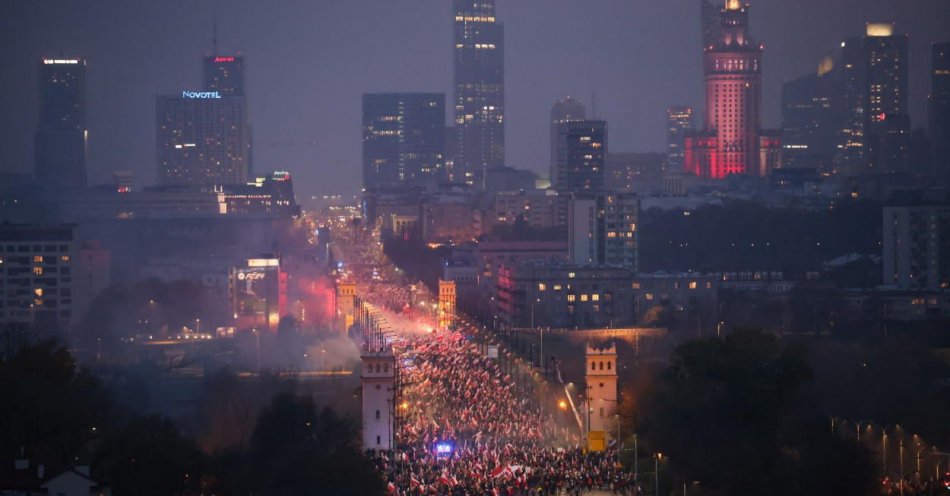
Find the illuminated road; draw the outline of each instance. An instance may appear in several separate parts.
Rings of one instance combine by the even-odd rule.
[[[456,330],[437,330],[433,307],[422,304],[409,309],[408,280],[384,257],[377,233],[360,243],[350,234],[335,239],[343,260],[339,277],[356,282],[359,297],[372,304],[372,312],[392,344],[400,369],[402,389],[396,411],[396,452],[376,453],[375,461],[395,494],[507,494],[508,489],[519,492],[544,488],[599,494],[597,488],[614,488],[620,493],[632,494],[633,474],[616,469],[614,453],[585,453],[579,449],[581,438],[571,415],[556,408],[554,397],[527,363],[501,352],[502,360],[486,357],[486,336],[479,336],[476,328],[460,318]],[[423,302],[432,297],[420,284],[413,295]]]

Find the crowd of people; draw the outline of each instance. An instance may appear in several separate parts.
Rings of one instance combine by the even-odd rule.
[[[436,324],[424,307],[412,308],[412,301],[435,301],[428,289],[419,282],[412,291],[404,281],[396,283],[389,272],[376,275],[375,268],[389,265],[380,249],[366,243],[347,243],[349,275],[359,282],[361,295],[371,296],[376,318],[386,314],[386,327],[396,330],[392,344],[400,365],[401,394],[396,407],[396,449],[369,453],[386,480],[391,494],[402,496],[441,495],[483,495],[502,496],[554,494],[584,494],[596,489],[622,494],[641,494],[634,474],[621,468],[614,451],[592,453],[582,448],[583,440],[578,429],[559,426],[553,411],[543,412],[531,380],[516,381],[509,374],[525,376],[529,374],[501,370],[496,359],[490,359],[464,332],[444,330],[431,332]]]
[[[388,481],[390,493],[401,495],[485,495],[582,494],[594,489],[612,491],[617,494],[639,494],[634,474],[621,469],[614,451],[591,453],[580,448],[578,435],[559,428],[552,415],[542,415],[538,402],[527,394],[472,342],[458,331],[443,331],[397,338],[394,347],[401,364],[401,381],[406,384],[399,408],[396,442],[397,450],[376,452],[370,454]]]

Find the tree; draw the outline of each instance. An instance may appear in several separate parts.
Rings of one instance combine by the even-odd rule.
[[[653,392],[644,401],[644,429],[652,449],[668,454],[671,469],[689,480],[698,480],[707,494],[739,495],[768,494],[830,494],[827,484],[836,480],[826,475],[847,473],[857,490],[838,494],[861,494],[869,473],[861,458],[845,450],[827,432],[812,430],[810,417],[798,415],[796,400],[812,374],[804,353],[798,347],[784,347],[775,336],[756,330],[738,329],[723,339],[713,338],[686,342],[673,352],[669,366],[659,376]],[[787,480],[797,480],[810,491],[795,492]]]
[[[160,416],[136,417],[126,425],[107,436],[99,451],[96,475],[109,482],[115,494],[133,494],[141,496],[167,496],[175,494],[184,494],[200,488],[204,463],[203,456],[192,440],[182,436],[173,422]]]
[[[79,368],[67,349],[53,339],[34,343],[22,342],[0,359],[0,395],[5,407],[0,409],[0,446],[10,448],[0,451],[0,461],[4,467],[12,466],[12,456],[22,447],[26,455],[38,463],[44,463],[51,470],[64,468],[78,459],[86,459],[92,443],[106,423],[112,402],[107,392],[94,377]]]
[[[332,410],[325,408],[318,411],[310,398],[299,398],[287,393],[276,397],[271,404],[260,416],[252,438],[250,454],[250,465],[254,471],[252,484],[259,492],[279,496],[319,494],[340,495],[363,495],[382,494],[385,488],[373,465],[360,451],[357,444],[357,430],[354,424],[340,417]]]

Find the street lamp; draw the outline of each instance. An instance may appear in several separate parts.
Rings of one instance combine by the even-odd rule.
[[[659,483],[658,470],[659,462],[662,458],[664,454],[658,452],[654,454],[655,468],[655,496],[659,496]]]
[[[256,369],[257,375],[260,375],[260,335],[259,331],[255,328],[256,329],[252,329],[252,333],[256,336]]]
[[[620,459],[621,441],[621,418],[619,413],[615,414],[617,425],[617,437],[616,444],[617,442],[616,451],[617,449],[616,456],[616,460],[619,464]]]
[[[882,461],[883,471],[886,475],[887,471],[887,430],[889,427],[893,427],[895,431],[901,429],[899,425],[894,425],[894,426],[885,426],[882,431]]]
[[[859,445],[860,444],[861,438],[861,426],[866,423],[868,424],[868,428],[870,428],[870,426],[871,422],[866,420],[861,420],[855,425],[856,433],[856,441]]]
[[[724,324],[723,320],[717,323],[717,338],[721,337],[721,329]]]

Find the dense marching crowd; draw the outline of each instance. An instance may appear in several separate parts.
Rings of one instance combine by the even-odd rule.
[[[632,474],[620,469],[614,452],[586,453],[577,446],[566,447],[568,440],[550,416],[542,417],[536,403],[518,390],[511,378],[503,373],[494,361],[485,357],[476,345],[457,332],[442,332],[402,338],[394,345],[403,366],[400,371],[407,386],[400,413],[396,451],[371,453],[380,471],[386,476],[392,495],[486,495],[581,494],[594,489],[609,490],[619,494],[639,494]]]
[[[433,326],[420,324],[425,312],[407,306],[407,302],[433,300],[422,283],[416,285],[417,292],[412,299],[407,284],[394,284],[385,277],[377,279],[369,268],[387,266],[384,255],[369,244],[347,243],[355,263],[349,264],[363,294],[372,296],[373,303],[395,313],[393,323],[409,334],[395,337],[394,349],[400,362],[400,381],[405,385],[397,416],[396,450],[369,452],[387,482],[390,494],[402,496],[440,495],[462,496],[469,495],[511,496],[567,494],[578,495],[597,489],[628,495],[642,494],[633,474],[620,468],[615,452],[589,453],[580,448],[580,434],[559,428],[551,415],[542,415],[537,399],[499,368],[497,361],[485,357],[478,346],[458,331],[420,332]]]

